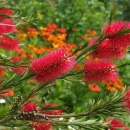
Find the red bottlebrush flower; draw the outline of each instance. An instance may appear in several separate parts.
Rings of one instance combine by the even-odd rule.
[[[6,33],[10,33],[14,31],[16,28],[16,26],[12,20],[10,19],[5,18],[0,24],[0,34]]]
[[[73,68],[74,64],[75,64],[74,59],[73,57],[68,57],[67,55],[67,51],[62,49],[60,49],[58,50],[53,52],[43,57],[36,59],[31,62],[31,70],[33,74],[34,72],[36,80],[39,82],[44,82],[44,83],[57,78],[61,76],[62,74],[66,73]]]
[[[87,82],[93,82],[108,81],[112,81],[117,78],[117,72],[115,72],[115,69],[116,67],[114,63],[110,61],[104,61],[100,60],[102,61],[89,61],[85,62],[84,66],[85,70],[85,74],[84,77]]]
[[[31,112],[36,110],[37,108],[36,104],[31,102],[26,102],[28,103],[24,104],[23,108],[23,112]]]
[[[9,38],[3,35],[2,34],[0,41],[0,48],[2,48],[6,50],[18,50],[16,49],[20,46],[18,46],[18,42],[16,38],[14,39]]]
[[[0,10],[0,14],[4,14],[9,15],[9,16],[13,14],[13,10],[5,8],[1,8]]]
[[[107,39],[109,38],[106,39],[99,44],[96,48],[96,51],[92,53],[92,56],[95,58],[105,58],[103,59],[115,58],[119,59],[123,58],[124,55],[126,51],[126,45],[122,46],[119,44],[115,45],[114,43],[115,42],[113,37],[113,39]],[[91,41],[90,44],[92,44]]]
[[[53,127],[52,126],[50,123],[44,123],[32,122],[33,126],[34,126],[34,130],[52,130]]]
[[[103,27],[103,31],[104,35],[110,37],[108,36],[112,36],[123,30],[130,28],[129,23],[128,22],[120,21],[116,21],[109,24],[107,24]]]
[[[129,90],[125,93],[124,97],[124,101],[123,106],[127,108],[129,111],[130,109],[130,90]]]
[[[114,119],[110,121],[110,130],[115,130],[120,129],[125,130],[129,130],[126,125],[119,120],[115,118]]]
[[[58,115],[62,113],[62,110],[46,110],[48,111],[43,111],[44,114],[51,115]],[[51,108],[55,108],[59,105],[55,104],[47,103],[46,102],[45,107]]]

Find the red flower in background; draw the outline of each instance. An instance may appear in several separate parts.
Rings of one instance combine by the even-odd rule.
[[[116,67],[114,63],[110,61],[106,61],[100,60],[102,61],[98,60],[100,61],[89,61],[85,62],[84,66],[85,70],[85,74],[84,77],[87,82],[92,82],[107,81],[112,81],[116,79],[117,77],[117,72],[115,72],[115,69]]]
[[[0,39],[0,48],[2,48],[6,50],[17,50],[19,46],[18,47],[18,42],[16,38],[12,39],[3,35],[2,35]]]
[[[72,69],[74,65],[75,64],[74,59],[73,57],[69,57],[66,55],[68,55],[67,51],[63,49],[59,49],[59,50],[53,52],[47,55],[40,58],[36,59],[31,62],[31,70],[33,74],[34,72],[36,80],[39,82],[44,82],[44,83],[57,78],[61,76],[62,74],[66,73]]]

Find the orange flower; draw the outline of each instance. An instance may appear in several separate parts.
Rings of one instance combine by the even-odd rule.
[[[91,35],[96,35],[96,31],[92,30],[86,30],[87,33]]]
[[[39,34],[38,33],[37,29],[31,27],[27,27],[28,33],[27,31],[27,36],[30,37],[35,37]]]
[[[17,39],[20,41],[24,41],[27,36],[27,34],[22,30],[18,30],[14,31],[17,33]]]
[[[27,57],[31,59],[34,58],[34,54],[26,54]]]
[[[83,39],[89,41],[92,39],[93,38],[91,38],[87,36],[82,36]]]
[[[105,82],[104,83],[106,87],[106,89],[112,92],[114,92],[118,90],[124,90],[124,85],[123,87],[122,80],[118,78],[117,79],[113,81]]]
[[[31,79],[29,80],[28,81],[29,84],[34,84],[35,82],[35,80],[33,79]]]
[[[28,46],[28,50],[31,50],[35,48],[34,45],[30,44]]]
[[[14,95],[14,91],[12,90],[4,90],[0,92],[0,97],[13,96]]]
[[[64,28],[57,28],[57,31],[60,33],[66,33],[68,31]]]
[[[79,64],[75,64],[74,68],[77,70],[82,70],[82,66]]]
[[[92,91],[96,92],[100,91],[100,87],[98,85],[90,84],[89,83],[88,88]]]

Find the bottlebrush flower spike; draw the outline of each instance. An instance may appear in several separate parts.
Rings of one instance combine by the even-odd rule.
[[[97,61],[89,61],[85,62],[84,66],[85,72],[85,73],[84,77],[87,82],[93,82],[108,81],[112,81],[117,78],[117,72],[115,72],[116,65],[112,62],[110,61],[106,61],[101,60]]]
[[[62,113],[62,110],[45,110],[47,111],[43,111],[44,114],[51,115],[58,115]],[[51,108],[55,108],[59,105],[55,104],[47,103],[43,106]]]
[[[115,37],[115,38],[108,39],[110,38],[108,38],[104,40],[96,47],[96,51],[91,54],[94,58],[101,58],[105,59],[114,58],[120,59],[123,58],[126,51],[127,46],[128,42],[129,44],[128,39],[124,39],[123,41],[123,36],[119,36],[119,39]],[[96,39],[92,39],[94,40],[90,41],[90,45],[91,47],[94,43],[95,40],[96,42]],[[124,45],[123,43],[124,41]]]
[[[9,15],[9,16],[13,14],[13,10],[5,8],[0,8],[0,14],[4,14]]]
[[[13,10],[5,8],[1,8],[0,11],[0,21],[2,21],[6,19],[7,19],[7,17],[3,15],[11,16],[13,14]]]
[[[123,106],[126,107],[129,111],[130,109],[130,90],[129,90],[125,93],[124,98]]]
[[[108,36],[112,36],[116,34],[121,31],[129,28],[130,30],[130,23],[129,22],[119,21],[115,21],[109,24],[107,24],[103,27],[102,31],[103,29],[103,33],[104,35],[110,37]]]
[[[10,33],[14,31],[16,29],[16,25],[14,23],[11,19],[6,18],[1,22],[0,23],[0,34]]]
[[[27,102],[23,107],[23,112],[31,112],[36,110],[37,109],[37,105],[36,104],[31,102]]]
[[[42,123],[36,122],[32,122],[33,126],[34,126],[34,130],[54,130],[51,128],[53,128],[51,124],[49,123]]]
[[[114,119],[110,121],[110,130],[115,130],[119,129],[124,130],[129,130],[126,125],[119,120],[115,118]]]
[[[74,59],[73,57],[67,57],[68,53],[67,51],[63,49],[59,49],[59,50],[53,52],[43,57],[36,59],[31,62],[31,67],[30,67],[33,74],[35,74],[35,77],[38,82],[44,82],[44,83],[57,78],[61,76],[62,74],[66,73],[72,69],[74,65],[75,64]]]
[[[2,35],[0,39],[0,48],[2,48],[6,50],[17,50],[19,46],[18,47],[18,43],[17,39],[12,39],[7,37],[3,35]]]

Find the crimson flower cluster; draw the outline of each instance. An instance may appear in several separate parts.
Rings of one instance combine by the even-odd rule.
[[[123,58],[127,48],[129,47],[130,43],[130,33],[126,33],[125,30],[126,32],[129,28],[130,30],[130,23],[128,22],[120,21],[116,21],[109,24],[107,24],[103,27],[102,32],[102,36],[103,34],[105,38],[104,39],[101,43],[96,46],[95,51],[91,54],[93,58],[97,58],[99,59],[98,61],[94,60],[90,61],[86,61],[84,65],[85,70],[85,74],[84,77],[87,82],[94,82],[107,81],[111,81],[115,80],[118,76],[116,75],[118,75],[116,71],[116,65],[114,65],[113,60],[114,59],[119,59]],[[96,43],[94,42],[98,42],[99,37],[92,39],[89,44],[89,46],[92,46]],[[123,33],[124,31],[125,33]]]
[[[101,42],[96,48],[96,51],[92,53],[92,56],[95,58],[99,58],[106,59],[115,58],[119,59],[123,58],[127,48],[130,44],[130,33],[128,33],[120,35],[120,33],[124,31],[125,30],[130,29],[130,24],[129,22],[117,21],[115,22],[113,22],[110,24],[105,25],[103,29],[103,33],[106,37],[106,39]],[[92,39],[89,45],[90,46],[91,46],[96,42],[98,38],[93,38],[95,39]]]
[[[13,20],[8,17],[11,17],[13,15],[13,11],[10,9],[4,8],[0,8],[0,48],[4,48],[3,49],[12,51],[13,50],[17,50],[19,46],[18,47],[18,42],[16,38],[11,38],[7,36],[9,34],[14,32],[16,28],[16,26]]]

